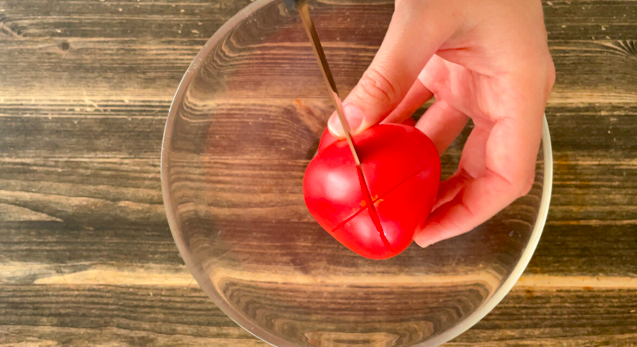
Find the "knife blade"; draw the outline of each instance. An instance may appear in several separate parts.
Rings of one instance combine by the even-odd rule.
[[[317,31],[311,18],[306,0],[283,0],[289,9],[293,9],[295,4],[300,15],[307,35],[313,48],[318,64],[328,88],[331,100],[335,108],[344,131],[348,144],[356,165],[359,182],[363,195],[364,204],[368,206],[371,220],[380,234],[380,238],[387,248],[391,250],[392,246],[385,234],[368,185],[363,171],[360,159],[351,136],[351,129],[344,115],[342,103],[337,90],[335,82],[323,50]]]
[[[358,169],[362,171],[361,163],[351,135],[351,129],[347,120],[344,115],[342,103],[332,74],[324,52],[317,32],[314,24],[310,16],[309,8],[305,0],[284,0],[289,9],[293,9],[295,4],[300,15],[307,35],[314,51],[318,64],[328,88],[331,101],[336,110],[338,116],[351,152]]]

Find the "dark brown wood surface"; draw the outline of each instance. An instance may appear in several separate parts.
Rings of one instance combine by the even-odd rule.
[[[173,93],[193,57],[219,26],[251,1],[247,0],[122,0],[0,0],[0,346],[74,346],[97,345],[122,346],[266,346],[236,325],[208,301],[181,261],[165,218],[159,182],[159,157],[164,124]],[[547,109],[556,160],[554,190],[550,216],[537,252],[517,286],[491,314],[449,346],[637,346],[637,139],[637,1],[544,1],[547,27],[557,71],[557,84]]]

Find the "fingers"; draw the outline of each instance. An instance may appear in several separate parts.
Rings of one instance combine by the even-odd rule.
[[[415,126],[425,133],[434,143],[439,154],[442,155],[453,141],[457,138],[468,122],[468,117],[461,112],[450,106],[445,101],[436,101],[426,112]]]
[[[414,239],[417,244],[424,247],[445,239],[459,235],[469,231],[486,221],[519,197],[527,194],[533,183],[535,171],[535,163],[541,135],[541,116],[526,115],[515,118],[505,118],[498,121],[493,127],[484,145],[486,149],[483,168],[474,167],[467,170],[461,161],[461,169],[467,172],[455,175],[444,187],[438,197],[447,200],[452,196],[456,195],[435,210],[430,216],[424,228],[416,233]],[[463,160],[467,153],[466,149],[463,154]],[[473,143],[473,147],[481,144]]]
[[[489,174],[469,181],[454,199],[435,210],[428,220],[424,228],[416,234],[414,240],[419,246],[426,247],[432,244],[464,233],[473,229],[490,218],[508,205],[518,196],[517,189],[513,183],[494,173]]]
[[[460,19],[452,7],[444,5],[443,1],[429,1],[414,0],[398,2],[385,38],[373,61],[358,83],[344,102],[344,112],[353,134],[357,134],[378,123],[399,105],[416,80],[426,63],[438,49],[454,32],[458,26]],[[337,116],[333,114],[328,123],[330,131],[338,138],[344,137],[343,129]]]
[[[486,161],[486,144],[491,130],[491,126],[478,125],[471,132],[464,146],[459,168],[452,176],[440,184],[436,202],[433,207],[434,210],[455,198],[457,194],[461,191],[472,178],[472,174],[474,177],[483,174]]]
[[[440,184],[437,196],[436,201],[433,206],[432,210],[435,211],[441,206],[449,202],[454,199],[470,180],[471,178],[467,173],[467,172],[461,169],[456,172],[449,178],[444,181]]]
[[[431,98],[433,94],[425,87],[419,79],[417,79],[403,99],[399,104],[381,123],[400,123],[411,116],[419,108]]]

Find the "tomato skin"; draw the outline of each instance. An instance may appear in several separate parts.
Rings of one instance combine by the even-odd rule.
[[[440,161],[436,148],[429,138],[419,130],[409,125],[383,124],[373,127],[353,138],[362,164],[362,169],[383,230],[378,230],[372,220],[370,210],[365,201],[355,164],[346,141],[334,139],[326,129],[321,141],[318,154],[310,163],[305,173],[303,187],[306,205],[311,214],[324,229],[345,246],[362,256],[373,259],[386,259],[399,254],[411,244],[414,232],[424,225],[435,200],[440,180]],[[384,243],[382,234],[389,243]]]
[[[416,126],[416,121],[412,118],[407,118],[406,120],[401,123],[404,125],[406,125],[414,127]]]

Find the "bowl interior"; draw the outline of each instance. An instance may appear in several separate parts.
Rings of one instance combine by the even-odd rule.
[[[422,249],[414,245],[397,257],[382,261],[367,260],[353,253],[333,239],[312,219],[303,202],[302,185],[304,170],[315,153],[321,133],[332,110],[312,52],[297,14],[287,11],[281,0],[261,0],[249,6],[222,27],[201,51],[186,74],[173,103],[166,128],[162,158],[162,185],[170,226],[182,256],[202,288],[225,313],[249,331],[272,344],[283,346],[383,346],[438,345],[469,328],[495,306],[522,273],[537,243],[545,219],[550,193],[550,143],[547,130],[538,159],[536,181],[530,194],[522,198],[483,225],[468,234]],[[383,1],[326,1],[309,4],[340,92],[345,96],[356,83],[372,59],[383,37],[393,11],[393,2]],[[472,128],[468,126],[442,158],[443,178],[455,172],[464,142]]]

